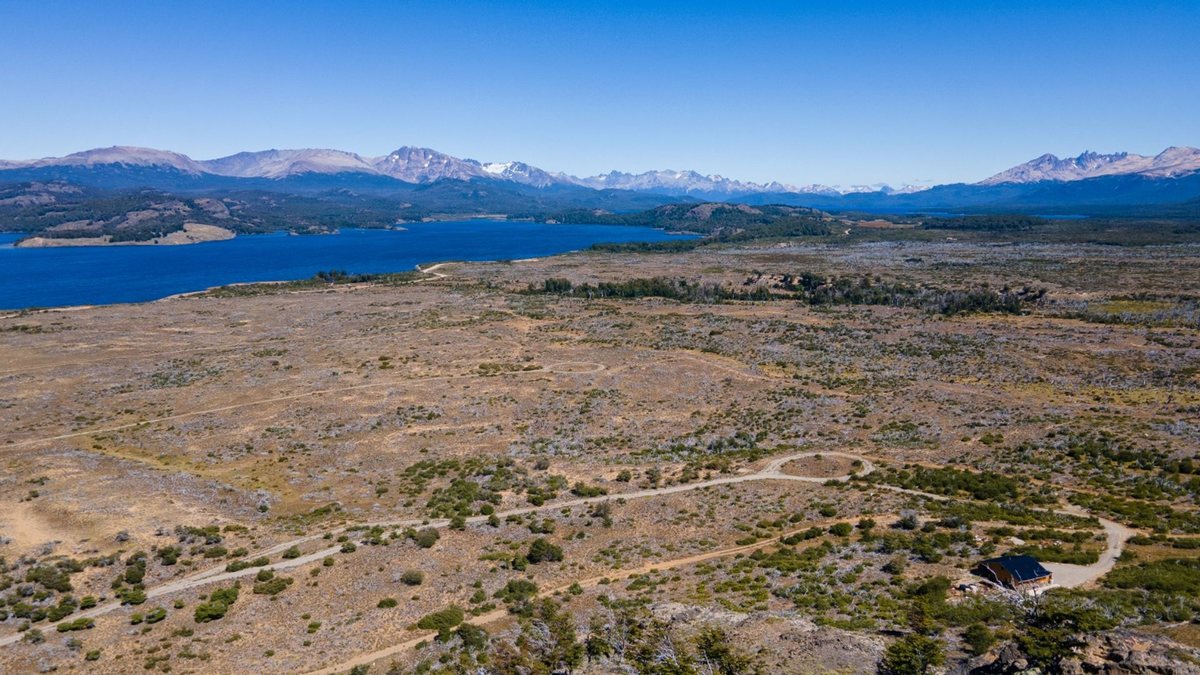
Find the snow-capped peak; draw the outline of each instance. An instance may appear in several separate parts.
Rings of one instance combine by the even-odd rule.
[[[1061,159],[1052,154],[1046,154],[997,174],[978,183],[984,185],[1049,181],[1065,182],[1112,175],[1140,175],[1150,177],[1168,177],[1193,173],[1200,169],[1200,150],[1189,147],[1171,147],[1153,157],[1125,152],[1102,154],[1086,151],[1077,156]]]
[[[423,183],[441,179],[467,180],[488,175],[478,163],[453,157],[430,149],[404,146],[386,156],[376,159],[371,162],[375,169],[385,175],[410,183]]]
[[[523,162],[510,161],[508,162],[500,162],[484,163],[479,166],[488,174],[493,177],[539,188],[543,188],[558,183],[571,182],[536,167],[531,166]]]

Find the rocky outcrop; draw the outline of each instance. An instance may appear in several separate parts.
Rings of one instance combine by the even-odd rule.
[[[1032,665],[1028,658],[1016,644],[1009,643],[984,656],[970,661],[964,671],[974,675],[1032,675],[1045,672],[1062,673],[1066,675],[1200,675],[1200,651],[1164,637],[1128,631],[1114,631],[1087,637],[1083,646],[1076,649],[1075,655],[1062,660],[1053,671],[1045,671]]]

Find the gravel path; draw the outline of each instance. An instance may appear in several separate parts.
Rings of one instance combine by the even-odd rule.
[[[1119,523],[1099,517],[1106,534],[1107,544],[1106,548],[1100,555],[1097,562],[1089,565],[1079,565],[1060,563],[1042,563],[1051,572],[1054,586],[1073,588],[1093,582],[1112,570],[1123,551],[1125,544],[1129,538],[1135,535],[1136,531]],[[1085,516],[1090,515],[1084,510],[1077,507],[1061,510],[1062,513]]]
[[[495,513],[500,518],[618,500],[640,499],[686,492],[724,485],[769,480],[822,484],[830,480],[843,482],[872,473],[877,468],[870,460],[854,454],[831,451],[792,454],[774,459],[757,472],[685,484],[553,502],[539,506],[521,507]],[[1058,586],[1074,587],[1093,581],[1111,570],[1133,530],[1115,522],[1098,518],[1107,533],[1108,547],[1097,563],[1090,565],[1047,564]],[[229,573],[222,567],[215,567],[148,588],[145,595],[150,599],[257,574],[261,568],[255,567]],[[861,468],[853,474],[830,478],[790,475],[782,472],[782,467],[792,461],[818,455],[841,457],[861,462]],[[747,546],[718,550],[675,560],[646,565],[646,569],[674,567],[712,558],[727,556],[773,544],[774,538]],[[333,673],[404,651],[430,636],[424,635],[413,639],[314,673]],[[292,559],[281,559],[266,566],[275,570],[290,569],[321,560],[340,551],[340,542]],[[359,524],[355,527],[448,527],[449,519],[411,519]],[[247,559],[279,554],[291,547],[325,539],[326,533],[293,539],[248,555]],[[120,609],[123,605],[114,601],[75,614],[68,618],[95,618]],[[877,483],[875,487],[945,502],[947,497]],[[487,623],[508,615],[505,609],[472,618],[471,623]],[[0,647],[19,642],[22,633],[0,638]],[[1090,515],[1077,507],[1053,511],[1073,515]],[[488,516],[475,516],[465,519],[470,524],[487,522]],[[333,536],[349,531],[350,525],[332,531]],[[637,573],[637,569],[614,573],[625,575]]]

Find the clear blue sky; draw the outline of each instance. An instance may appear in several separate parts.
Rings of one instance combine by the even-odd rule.
[[[1074,155],[1084,150],[1155,153],[1170,145],[1200,145],[1200,2],[1024,2],[706,2],[478,2],[467,0],[424,2],[124,2],[0,1],[0,158],[32,158],[115,144],[173,149],[203,159],[256,148],[331,147],[377,156],[403,145],[419,145],[482,160],[523,160],[547,169],[589,174],[616,169],[688,168],[750,180],[833,184],[974,181],[1045,152]]]

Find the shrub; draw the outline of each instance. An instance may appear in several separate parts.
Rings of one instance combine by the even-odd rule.
[[[144,603],[146,599],[146,594],[143,588],[137,587],[130,587],[128,588],[123,588],[117,591],[117,595],[120,597],[122,604],[133,605],[138,605]]]
[[[238,599],[239,593],[239,587],[235,585],[228,588],[215,590],[210,594],[209,599],[213,601],[223,602],[231,605]]]
[[[543,538],[538,538],[532,542],[526,557],[530,563],[537,564],[544,562],[555,562],[562,561],[564,557],[562,549]]]
[[[414,533],[410,536],[419,547],[427,549],[432,547],[440,539],[440,535],[436,528],[425,528]]]
[[[463,609],[452,604],[451,606],[445,609],[425,615],[417,623],[417,627],[424,630],[448,631],[461,624],[465,617]]]
[[[301,553],[298,546],[291,546],[280,555],[284,559],[294,559],[300,557]]]
[[[880,670],[887,675],[923,675],[930,672],[944,663],[945,657],[942,643],[935,639],[917,634],[910,634],[888,646],[880,665]]]
[[[226,557],[229,553],[228,549],[222,546],[212,546],[204,550],[203,556],[208,559],[212,559]]]
[[[40,565],[31,569],[26,573],[25,581],[38,583],[46,589],[66,593],[72,590],[68,574],[58,568],[45,565]]]
[[[276,595],[284,590],[293,583],[293,579],[289,577],[274,577],[254,584],[253,589],[253,593],[258,594],[263,594],[272,596]]]
[[[382,609],[391,608],[398,606],[398,601],[393,598],[389,597],[380,600],[377,605],[377,607]]]
[[[46,618],[53,622],[61,620],[74,612],[77,606],[76,602],[68,595],[60,601],[58,605],[51,607],[46,610]]]
[[[166,546],[158,550],[156,554],[160,559],[162,565],[168,566],[175,565],[181,552],[180,548],[173,546]]]
[[[95,620],[91,618],[82,617],[73,621],[69,621],[58,624],[56,628],[58,632],[65,632],[85,630],[93,628],[95,624]]]
[[[1105,577],[1103,583],[1107,586],[1124,589],[1137,588],[1153,591],[1183,593],[1194,596],[1200,593],[1200,559],[1180,559],[1176,558],[1143,563],[1133,567],[1123,567],[1115,569]]]
[[[162,607],[157,607],[146,614],[144,618],[145,622],[149,624],[157,623],[165,619],[167,615],[167,610]]]
[[[415,570],[406,570],[401,576],[401,582],[409,586],[416,586],[423,583],[424,577],[423,571]]]
[[[839,536],[844,537],[849,536],[852,531],[852,527],[849,523],[844,522],[840,523],[836,523],[829,528],[830,533]]]
[[[607,490],[598,486],[590,486],[582,482],[578,482],[572,487],[571,491],[575,496],[587,498],[602,496],[607,494]]]
[[[456,629],[455,633],[460,639],[465,650],[470,651],[475,651],[480,650],[486,647],[488,643],[488,634],[486,630],[480,627],[467,623],[463,623]]]
[[[194,612],[194,620],[198,623],[204,623],[220,619],[224,617],[228,610],[228,605],[220,602],[205,602],[198,605]]]
[[[247,561],[236,560],[227,564],[226,568],[226,572],[235,572],[254,567],[264,567],[270,564],[269,558],[265,557],[261,557]]]
[[[978,656],[986,653],[996,641],[995,637],[991,630],[985,625],[981,623],[976,623],[968,627],[963,634],[963,641],[968,646],[968,650],[973,656]]]
[[[535,596],[538,590],[537,585],[533,582],[526,579],[512,579],[505,586],[495,592],[494,597],[508,604],[514,604],[531,598]]]
[[[197,623],[205,623],[222,618],[227,612],[230,606],[238,599],[239,589],[236,585],[229,588],[216,590],[211,593],[208,601],[197,606],[194,613],[194,618]]]

